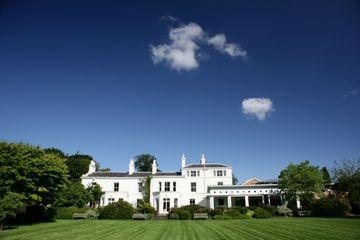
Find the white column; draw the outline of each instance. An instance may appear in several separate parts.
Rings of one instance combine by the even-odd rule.
[[[268,194],[268,205],[271,206],[270,194],[269,196]]]
[[[227,199],[228,204],[228,208],[231,208],[232,207],[231,196],[228,196]]]
[[[212,196],[210,196],[209,201],[209,206],[210,204],[209,208],[211,209],[214,209],[214,197]]]
[[[245,206],[248,207],[249,207],[249,197],[247,196],[245,196]]]
[[[262,195],[262,204],[264,207],[265,204],[264,195]]]

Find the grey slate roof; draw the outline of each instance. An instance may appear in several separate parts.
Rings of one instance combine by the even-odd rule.
[[[228,166],[223,164],[217,163],[205,163],[205,168],[206,167],[228,167]],[[204,166],[203,164],[191,164],[189,165],[188,165],[184,168],[203,168]]]
[[[96,172],[89,174],[88,177],[146,177],[150,175],[155,176],[172,176],[181,175],[181,173],[177,172],[158,172],[155,174],[151,174],[151,172],[135,172],[131,175],[130,176],[128,172]]]
[[[257,183],[255,184],[276,184],[280,181],[277,179],[267,179],[269,180],[264,180]]]

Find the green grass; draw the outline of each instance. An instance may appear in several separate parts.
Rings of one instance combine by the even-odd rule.
[[[20,226],[14,229],[4,231],[0,233],[0,239],[24,239],[28,240],[55,239],[98,239],[102,240],[109,239],[135,239],[148,240],[169,239],[173,240],[178,239],[204,239],[208,240],[215,239],[317,239],[360,239],[360,220],[356,219],[327,218],[275,218],[273,219],[255,219],[233,220],[214,220],[182,221],[128,221],[106,220],[61,220],[51,223],[44,223],[25,226]]]

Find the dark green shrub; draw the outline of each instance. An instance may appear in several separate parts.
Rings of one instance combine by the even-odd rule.
[[[185,220],[193,218],[193,214],[192,214],[188,211],[187,210],[179,209],[180,210],[176,213],[179,215],[179,219],[181,220]]]
[[[360,201],[354,201],[351,205],[352,209],[352,213],[359,215],[360,213]]]
[[[223,208],[214,208],[216,209],[209,210],[208,214],[212,217],[214,217],[216,215],[222,215],[223,213]]]
[[[25,223],[25,224],[29,223],[46,222],[54,221],[55,220],[56,212],[54,208],[41,206],[26,206],[23,210],[16,215],[17,216],[8,220],[11,224],[15,223],[17,224],[21,224]]]
[[[272,215],[273,216],[279,215],[278,214],[278,210],[276,206],[266,206],[262,208],[266,210]]]
[[[72,219],[74,213],[85,213],[89,210],[86,208],[80,208],[74,206],[70,207],[56,208],[56,218],[59,219]]]
[[[277,206],[277,211],[279,216],[293,216],[293,211],[285,205],[281,205],[283,206]]]
[[[230,208],[233,209],[237,211],[241,214],[246,214],[248,212],[248,208],[246,207],[241,206],[238,206]]]
[[[314,201],[311,207],[312,214],[315,216],[331,217],[336,216],[342,216],[346,214],[347,212],[351,211],[351,207],[347,200],[345,199],[341,199],[334,196],[326,196],[328,197],[323,197]]]
[[[120,199],[118,202],[110,204],[106,206],[101,209],[99,215],[99,219],[131,219],[133,214],[135,211],[131,204],[125,201]]]
[[[195,213],[208,213],[209,211],[208,209],[202,206],[198,205],[185,205],[187,206],[183,206],[180,208],[179,209],[186,211],[190,213],[191,219],[193,219],[194,212]]]
[[[270,218],[272,217],[271,213],[266,210],[262,208],[258,208],[254,210],[254,214],[253,217],[258,218]]]
[[[146,214],[155,214],[156,211],[154,207],[151,206],[151,204],[143,201],[142,202],[137,209],[138,212]]]
[[[240,218],[240,216],[241,214],[237,211],[233,209],[230,209],[226,211],[225,210],[223,214],[228,216],[232,218]]]
[[[191,214],[191,212],[182,208],[172,208],[169,213],[168,218],[174,220],[180,219],[178,220],[184,220],[193,218],[193,214]]]
[[[170,212],[168,215],[168,219],[171,220],[179,220],[180,218],[179,214],[174,212]]]

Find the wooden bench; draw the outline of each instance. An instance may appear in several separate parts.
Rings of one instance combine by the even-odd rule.
[[[132,220],[146,220],[146,214],[138,213],[136,213],[132,215]]]
[[[208,219],[208,214],[206,213],[194,213],[194,220],[197,219]]]
[[[310,216],[311,215],[311,211],[298,211],[298,215],[301,216]]]
[[[74,213],[72,218],[75,219],[87,219],[87,214],[85,213]]]

